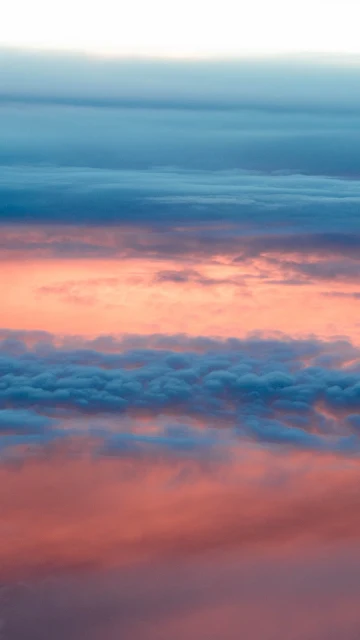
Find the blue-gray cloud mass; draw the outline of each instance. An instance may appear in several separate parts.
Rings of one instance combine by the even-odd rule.
[[[317,60],[205,62],[176,62],[96,60],[77,56],[32,54],[3,50],[0,54],[0,220],[2,224],[23,222],[57,224],[65,223],[169,225],[207,219],[239,222],[251,218],[261,225],[278,224],[322,232],[342,229],[344,221],[353,230],[358,230],[360,155],[360,73],[358,65]]]
[[[127,348],[127,341],[137,341],[136,336],[126,338],[119,343],[120,352],[110,353],[98,350],[92,346],[54,347],[51,341],[41,342],[31,351],[16,336],[5,338],[1,344],[0,371],[0,428],[3,433],[39,433],[42,429],[47,437],[52,428],[58,429],[58,420],[70,420],[70,435],[76,432],[76,425],[81,416],[96,417],[97,424],[88,433],[105,438],[107,450],[124,451],[153,447],[188,452],[210,450],[224,439],[252,438],[265,442],[315,448],[338,448],[355,452],[359,446],[360,383],[359,350],[346,342],[324,343],[313,340],[306,341],[250,339],[221,341],[170,336],[147,338],[158,347]],[[144,415],[161,418],[178,416],[184,426],[162,428],[156,433],[126,433],[120,419],[125,416],[139,416]],[[109,434],[101,422],[107,417],[120,418],[116,429]],[[206,431],[190,426],[189,421],[200,420]],[[160,348],[162,340],[172,344],[173,349]],[[183,352],[173,351],[175,346],[184,348]]]

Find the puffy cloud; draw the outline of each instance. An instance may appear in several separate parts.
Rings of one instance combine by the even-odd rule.
[[[86,348],[81,344],[68,348],[41,343],[33,349],[27,349],[21,341],[3,340],[0,351],[0,405],[6,410],[31,410],[40,414],[38,427],[45,426],[46,419],[42,415],[71,421],[70,435],[75,433],[77,421],[81,416],[95,416],[99,428],[103,416],[119,416],[121,436],[111,436],[105,431],[102,436],[114,450],[154,446],[188,450],[221,444],[217,439],[223,433],[224,442],[230,448],[229,437],[242,437],[303,447],[337,448],[356,452],[359,446],[356,429],[350,420],[342,421],[346,415],[360,412],[360,378],[358,350],[346,342],[324,343],[313,341],[285,341],[251,339],[218,341],[180,337],[148,337],[149,344],[140,348],[129,348],[132,340],[136,343],[136,337],[124,337],[114,353],[114,342],[110,353],[102,352],[94,346],[106,345],[106,338],[94,341]],[[120,422],[126,415],[149,416],[176,415],[183,419],[185,426],[189,420],[199,420],[210,430],[204,437],[194,431],[186,431],[181,434],[160,429],[155,433],[126,434]],[[213,428],[217,428],[218,434],[214,439]]]

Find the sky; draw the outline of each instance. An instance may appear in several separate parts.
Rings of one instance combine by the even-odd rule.
[[[61,4],[13,0],[0,24],[0,544],[0,640],[119,640],[239,640],[358,640],[360,583],[359,495],[360,465],[360,73],[357,29],[359,8],[355,2],[234,2],[132,3],[65,1]]]
[[[64,0],[55,4],[42,0],[33,0],[30,4],[24,0],[14,0],[6,6],[0,29],[0,43],[5,46],[82,51],[91,54],[135,56],[208,57],[233,57],[252,54],[282,54],[310,52],[337,54],[360,54],[357,27],[360,12],[357,0],[304,0],[300,3],[283,0],[254,0],[250,3],[228,0],[207,2],[203,0],[186,0],[172,4],[164,0],[154,0],[150,3],[138,0],[128,3],[120,3],[116,0],[95,0],[91,3],[80,0]]]

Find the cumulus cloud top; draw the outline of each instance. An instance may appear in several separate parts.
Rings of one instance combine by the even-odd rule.
[[[0,370],[0,402],[3,408],[0,419],[3,429],[36,433],[56,422],[66,422],[70,437],[77,433],[76,425],[81,416],[91,417],[93,426],[89,435],[106,438],[106,448],[125,451],[153,445],[181,451],[222,445],[221,438],[228,449],[233,442],[248,438],[264,442],[314,448],[337,449],[356,453],[358,449],[358,428],[355,416],[360,410],[359,350],[344,341],[332,344],[313,341],[269,341],[256,339],[219,341],[155,336],[147,338],[151,346],[134,349],[127,346],[135,338],[126,338],[118,343],[109,342],[110,349],[119,351],[108,353],[81,345],[77,348],[55,347],[50,340],[29,350],[20,339],[8,338],[1,343]],[[129,415],[141,417],[177,416],[185,425],[183,429],[159,428],[158,432],[127,434],[124,418]],[[102,424],[102,417],[112,416],[113,425],[109,432]],[[106,345],[106,339],[100,339],[92,344]],[[192,425],[193,420],[202,425],[199,431]]]

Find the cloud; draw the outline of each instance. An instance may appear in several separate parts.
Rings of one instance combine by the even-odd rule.
[[[357,282],[360,276],[360,262],[349,260],[326,260],[314,262],[300,262],[284,260],[278,260],[276,259],[271,261],[279,266],[284,275],[284,281],[290,277],[289,282],[294,284],[294,279],[291,275],[296,274],[302,277],[306,280],[314,281],[323,280],[350,282]],[[303,281],[299,279],[299,284]]]
[[[358,235],[359,173],[360,168],[358,67],[353,65],[304,60],[292,61],[182,62],[95,60],[82,56],[41,55],[34,52],[1,51],[0,56],[1,113],[0,190],[0,220],[2,224],[59,225],[140,225],[165,231],[165,227],[193,226],[200,222],[235,225],[238,237],[256,227],[258,235],[271,227],[273,233],[302,235],[301,244],[306,234],[339,234],[337,246],[334,237],[327,240],[337,252],[345,244],[344,230]],[[95,237],[78,242],[70,233],[50,246],[39,238],[24,242],[39,251],[53,250],[56,255],[103,256],[118,255],[118,247],[97,241]],[[24,239],[6,237],[1,249],[22,251]],[[231,238],[230,232],[224,240],[233,247],[238,239],[240,253],[247,250],[245,238]],[[263,241],[276,246],[277,239],[250,239],[249,245],[256,253]],[[212,240],[197,238],[199,250]],[[168,238],[168,255],[177,242]],[[182,242],[177,254],[187,252]],[[151,73],[151,84],[143,82]],[[217,246],[221,248],[221,237],[217,236]],[[358,250],[350,245],[348,254]],[[306,241],[311,251],[311,237]],[[162,248],[151,247],[159,254]]]
[[[54,104],[88,105],[94,107],[117,107],[122,106],[185,109],[207,108],[212,109],[259,109],[271,111],[314,112],[322,110],[328,113],[355,112],[360,103],[360,94],[358,88],[359,69],[351,57],[341,56],[333,58],[298,56],[294,59],[263,58],[226,61],[192,60],[131,60],[111,58],[96,59],[85,55],[2,49],[0,53],[0,76],[3,101]],[[151,83],[143,81],[151,75]]]
[[[346,340],[295,339],[277,332],[224,339],[180,334],[62,336],[43,331],[1,330],[0,335],[0,574],[6,590],[0,589],[0,634],[10,638],[130,638],[146,640],[197,638],[270,640],[296,634],[299,640],[351,640],[359,635],[360,349]],[[122,330],[142,320],[145,289],[144,330],[222,331],[239,335],[250,326],[294,326],[295,315],[313,331],[348,331],[341,300],[359,298],[355,285],[360,275],[360,98],[359,67],[300,60],[217,63],[93,60],[82,57],[0,52],[0,258],[3,271],[13,276],[16,268],[24,299],[5,286],[2,301],[8,323],[20,327],[28,304],[27,327],[57,325],[62,330]],[[122,315],[122,288],[135,300]],[[249,291],[254,293],[247,306],[236,302]],[[281,285],[303,285],[301,302],[293,289]],[[119,315],[105,312],[115,299]]]
[[[243,239],[244,246],[241,249],[242,253],[233,261],[240,262],[249,257],[258,257],[263,255],[285,253],[285,254],[308,255],[320,257],[345,257],[353,259],[360,259],[360,234],[349,232],[335,233],[319,232],[317,233],[272,234],[264,235],[259,235]]]
[[[357,282],[360,274],[359,236],[355,233],[303,233],[296,231],[291,234],[274,232],[265,236],[258,228],[245,229],[245,221],[227,225],[209,224],[197,226],[190,221],[184,223],[183,227],[168,226],[164,229],[151,227],[146,225],[118,227],[104,226],[91,228],[62,226],[52,228],[45,225],[38,225],[30,231],[28,227],[5,226],[2,230],[0,245],[0,258],[4,261],[16,259],[23,262],[36,256],[40,260],[103,260],[141,261],[135,277],[125,270],[122,277],[93,277],[52,282],[37,288],[37,295],[55,295],[68,303],[93,304],[106,290],[110,305],[111,291],[119,296],[119,288],[139,285],[180,284],[191,283],[200,287],[230,286],[247,288],[250,294],[254,279],[267,285],[309,285],[325,281],[342,283]],[[150,263],[144,268],[144,259]]]
[[[31,434],[41,434],[51,427],[54,421],[49,418],[27,410],[7,409],[0,409],[0,434],[2,435],[8,433]]]
[[[192,269],[184,269],[182,270],[164,270],[160,271],[156,274],[155,281],[159,283],[164,282],[168,282],[178,284],[195,283],[207,287],[225,285],[245,287],[246,286],[243,278],[239,277],[217,278],[211,278],[200,273],[196,270]]]
[[[343,422],[345,415],[360,413],[360,376],[358,350],[345,342],[329,343],[306,341],[227,340],[218,342],[212,340],[154,336],[148,338],[148,345],[131,349],[131,336],[119,342],[116,353],[116,343],[108,341],[111,353],[93,349],[106,344],[106,338],[76,346],[76,338],[68,341],[72,348],[43,343],[31,350],[18,340],[5,339],[1,346],[0,369],[0,404],[7,410],[33,411],[40,414],[38,427],[46,424],[46,416],[67,421],[68,436],[76,435],[80,417],[93,417],[101,428],[102,417],[111,416],[119,420],[117,428],[121,435],[112,435],[112,429],[88,430],[89,435],[100,438],[119,451],[142,446],[172,447],[177,451],[199,447],[200,452],[206,444],[223,445],[213,435],[223,433],[224,444],[229,448],[234,437],[308,448],[341,449],[356,452],[359,446],[357,429],[353,429],[351,421]],[[153,434],[138,430],[137,436],[127,432],[120,420],[127,416],[179,416],[185,426],[184,434],[159,428]],[[204,438],[188,427],[188,420],[198,420],[207,426]],[[12,419],[21,420],[22,414],[30,419],[31,415],[15,413]]]
[[[322,292],[322,295],[326,297],[341,298],[348,298],[357,300],[360,299],[360,292],[346,292],[332,291],[328,291],[326,292]]]
[[[326,220],[328,233],[342,230],[345,218],[357,232],[356,206],[360,203],[360,181],[285,172],[248,171],[243,169],[221,170],[192,170],[188,168],[103,168],[51,165],[50,166],[18,164],[2,165],[0,184],[0,219],[2,223],[45,223],[54,225],[60,223],[121,224],[180,225],[198,221],[231,222],[247,227],[249,212],[253,215],[252,226],[260,226],[271,217],[274,224],[303,230],[322,231]]]
[[[142,457],[154,459],[160,455],[170,459],[173,453],[176,459],[184,457],[188,459],[221,460],[231,456],[231,447],[234,443],[231,438],[223,440],[214,429],[207,429],[203,431],[184,425],[175,424],[166,426],[164,430],[155,434],[141,433],[117,433],[110,435],[106,434],[104,446],[100,451],[100,455]]]

